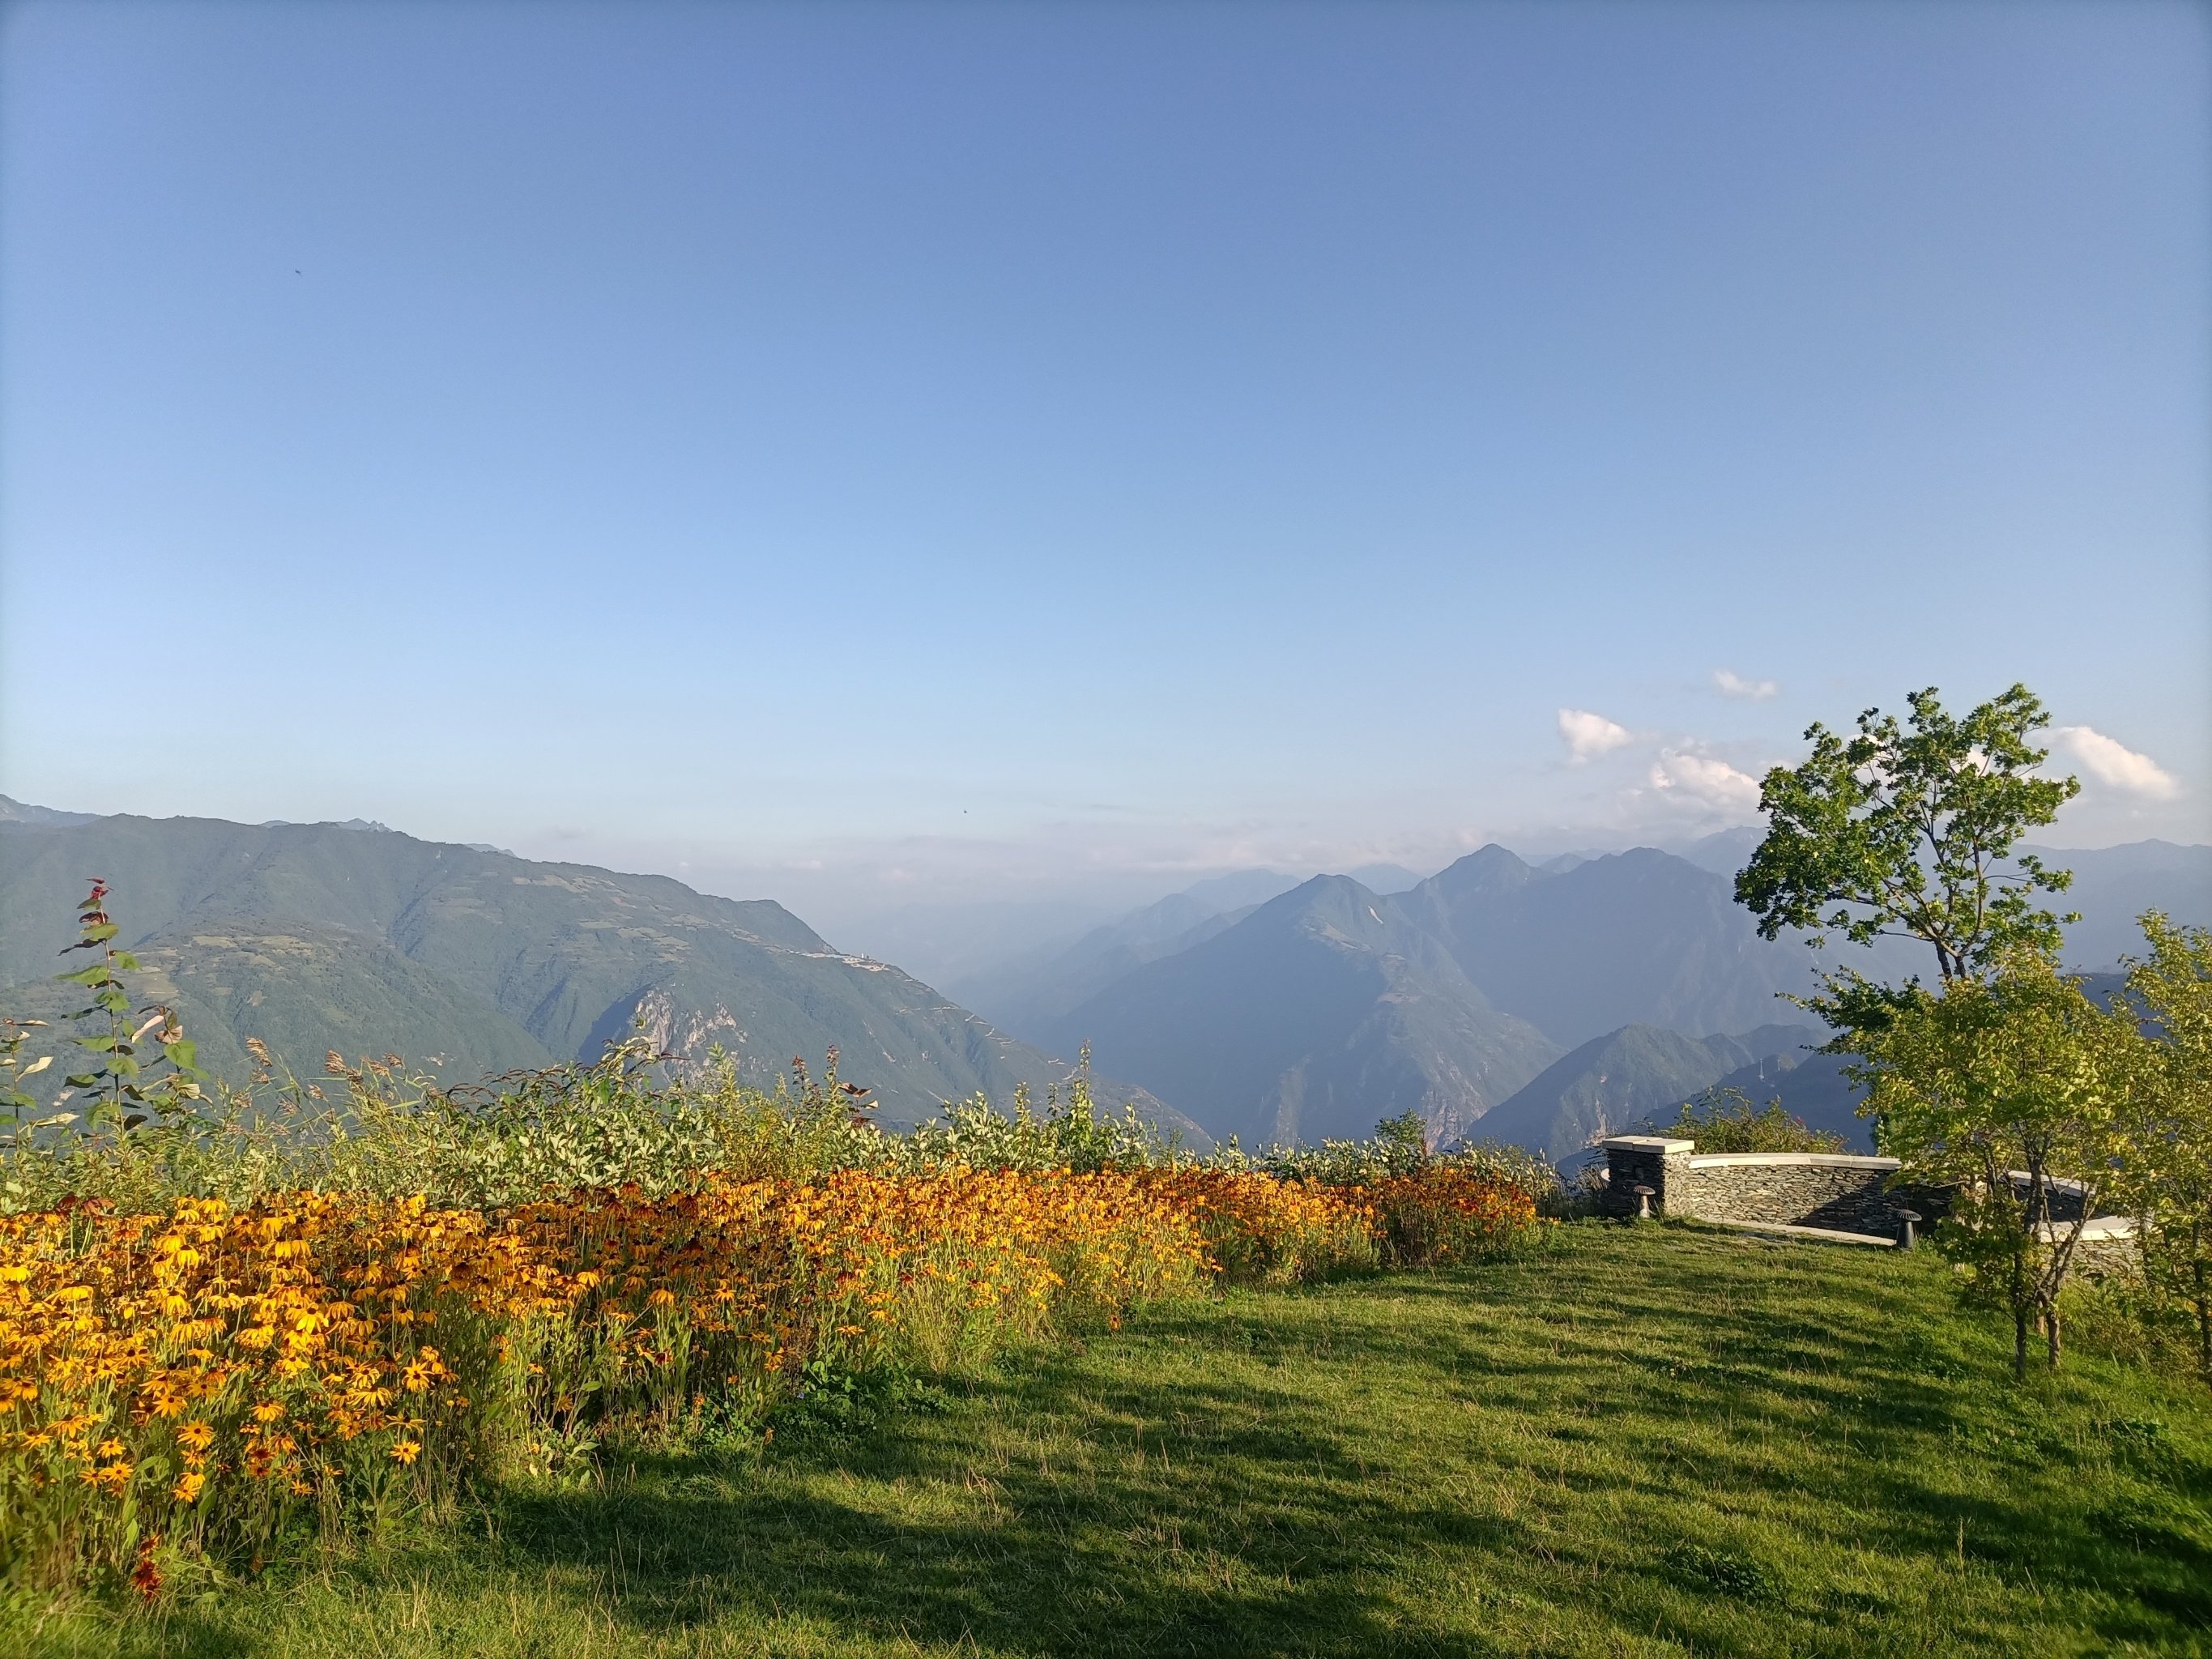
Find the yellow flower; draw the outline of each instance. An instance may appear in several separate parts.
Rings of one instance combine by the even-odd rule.
[[[404,1439],[396,1443],[391,1449],[391,1455],[395,1461],[405,1465],[411,1465],[419,1457],[422,1449],[418,1442],[410,1439]]]
[[[178,1502],[189,1504],[196,1500],[204,1488],[206,1482],[204,1474],[198,1471],[191,1471],[181,1476],[173,1489],[173,1496]]]

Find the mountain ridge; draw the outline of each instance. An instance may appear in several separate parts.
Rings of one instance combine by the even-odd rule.
[[[1265,1142],[1367,1134],[1378,1119],[1415,1109],[1440,1133],[1469,1124],[1550,1060],[1556,1047],[1528,1023],[1493,1009],[1437,943],[1388,909],[1388,900],[1344,876],[1319,876],[1261,906],[1232,927],[1179,953],[1144,965],[1085,1002],[1057,1025],[1057,1040],[1090,1042],[1099,1065],[1174,1099],[1215,1134]]]
[[[1067,1063],[1007,1036],[894,966],[839,951],[778,902],[703,896],[670,878],[552,864],[337,824],[250,826],[219,820],[115,815],[76,824],[0,823],[8,854],[0,873],[0,979],[16,1007],[42,1003],[88,872],[109,875],[123,943],[158,963],[211,1062],[269,1030],[295,1065],[320,1060],[323,1029],[343,1034],[347,1006],[385,1009],[405,1028],[370,1042],[375,1051],[440,1048],[504,1065],[596,1054],[605,1038],[625,1034],[652,998],[672,1030],[710,1024],[749,1082],[771,1085],[795,1054],[817,1060],[833,1043],[843,1051],[846,1075],[875,1089],[888,1123],[918,1121],[943,1102],[981,1091],[1003,1100],[1024,1083],[1037,1094],[1066,1080]],[[1144,1089],[1099,1079],[1102,1103],[1127,1102],[1197,1143],[1204,1131]],[[280,957],[301,971],[288,975],[267,969]]]

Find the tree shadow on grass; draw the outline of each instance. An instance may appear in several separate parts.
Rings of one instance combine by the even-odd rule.
[[[679,1489],[648,1480],[598,1495],[512,1494],[502,1505],[501,1544],[509,1558],[598,1573],[620,1619],[641,1630],[665,1632],[741,1613],[754,1621],[801,1616],[869,1637],[1049,1654],[1496,1653],[1480,1636],[1425,1627],[1395,1607],[1388,1589],[1394,1565],[1410,1553],[1513,1548],[1510,1524],[1438,1509],[1401,1510],[1363,1493],[1366,1475],[1344,1444],[1310,1426],[1267,1421],[1280,1396],[1219,1383],[1153,1383],[1141,1391],[1094,1389],[1081,1431],[1098,1436],[1074,1468],[1002,1457],[979,1464],[948,1436],[893,1431],[782,1458],[757,1474],[735,1470],[713,1491],[693,1474]],[[1209,1437],[1202,1476],[1122,1439],[1124,1409],[1138,1405],[1155,1425],[1175,1414],[1237,1420]],[[1066,1419],[1068,1401],[1044,1376],[978,1389],[959,1413],[1026,1413],[1048,1402]]]

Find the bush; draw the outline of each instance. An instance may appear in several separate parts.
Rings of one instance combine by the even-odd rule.
[[[1680,1106],[1674,1121],[1649,1132],[1696,1141],[1699,1152],[1719,1153],[1798,1152],[1840,1153],[1849,1151],[1849,1142],[1840,1135],[1811,1129],[1802,1119],[1785,1112],[1778,1097],[1757,1109],[1740,1090],[1715,1088]]]

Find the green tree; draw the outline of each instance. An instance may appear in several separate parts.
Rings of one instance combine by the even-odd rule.
[[[2191,1310],[2196,1322],[2200,1375],[2212,1385],[2212,929],[2177,927],[2154,910],[2142,917],[2148,956],[2130,964],[2125,1002],[2129,1013],[2152,1029],[2157,1040],[2144,1042],[2148,1075],[2130,1125],[2125,1165],[2125,1196],[2138,1221],[2145,1271],[2155,1288]]]
[[[1761,783],[1761,809],[1770,821],[1766,837],[1736,878],[1735,897],[1759,916],[1761,936],[1771,940],[1785,929],[1805,929],[1817,946],[1831,931],[1862,945],[1884,936],[1918,939],[1934,948],[1942,982],[1983,975],[2019,949],[2056,950],[2063,919],[2035,903],[2038,893],[2063,891],[2072,878],[2014,849],[2024,831],[2048,823],[2080,787],[2077,779],[2034,776],[2049,753],[2032,740],[2049,720],[2039,699],[2018,684],[1960,719],[1945,711],[1934,688],[1911,694],[1906,722],[1870,708],[1858,715],[1856,735],[1843,737],[1816,722],[1805,732],[1814,752],[1796,768],[1772,768]],[[1846,1019],[1871,988],[1850,975],[1831,988]]]
[[[1860,1060],[1844,1069],[1868,1087],[1886,1146],[1904,1158],[1915,1176],[1957,1189],[1952,1212],[1934,1237],[1966,1267],[1973,1285],[2007,1308],[2015,1322],[2015,1374],[2025,1375],[2030,1326],[2043,1323],[2054,1369],[2062,1354],[2059,1302],[2083,1229],[2112,1180],[2140,1078],[2142,1040],[2130,1014],[2102,1007],[2039,951],[2022,945],[1990,964],[1987,977],[1953,976],[1937,995],[1914,987],[1891,1004],[1886,1019],[1851,1037]]]

